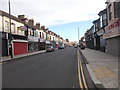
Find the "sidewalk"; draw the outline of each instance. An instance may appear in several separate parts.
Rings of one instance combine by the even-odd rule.
[[[26,54],[18,55],[14,56],[11,60],[11,57],[10,56],[2,57],[1,58],[0,62],[8,61],[13,60],[20,58],[24,58],[25,57],[34,55],[46,52],[46,50],[40,50],[42,51],[28,53]]]
[[[105,88],[118,88],[118,57],[113,56],[103,52],[96,50],[94,50],[86,48],[85,50],[81,50],[82,53],[86,60],[87,60],[88,64],[86,64],[87,68],[94,83],[96,85],[102,84]]]

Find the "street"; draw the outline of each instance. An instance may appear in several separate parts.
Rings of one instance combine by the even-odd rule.
[[[0,12],[0,74],[0,87],[2,90],[24,88],[28,89],[51,88],[77,88],[81,90],[106,90],[104,89],[118,90],[120,85],[119,74],[119,61],[120,53],[119,55],[120,29],[120,0],[83,0],[85,1],[77,0],[26,0],[15,2],[12,0],[0,0],[1,7]]]
[[[77,57],[77,49],[73,47],[67,47],[67,48],[59,50],[57,50],[54,52],[48,52],[32,56],[27,57],[20,59],[14,60],[16,61],[9,62],[5,64],[3,64],[2,68],[3,74],[2,72],[3,78],[3,88],[79,88],[78,74]]]

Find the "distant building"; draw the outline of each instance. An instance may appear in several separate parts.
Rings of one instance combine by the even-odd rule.
[[[93,31],[94,35],[93,34],[94,38],[93,36],[94,39],[94,49],[99,50],[100,50],[100,36],[96,33],[99,31],[100,27],[100,19],[95,20],[93,21],[94,27],[93,25],[94,29]]]
[[[105,52],[105,47],[106,41],[103,37],[103,35],[105,32],[105,28],[108,24],[107,17],[107,9],[103,9],[105,10],[100,11],[98,15],[99,15],[100,19],[100,27],[98,32],[97,30],[97,34],[100,38],[99,41],[100,39],[99,43],[100,43],[99,47],[100,45],[100,50],[104,52]]]
[[[94,32],[94,26],[91,27],[91,28],[86,31],[85,39],[86,43],[86,47],[92,49],[94,49],[94,36],[93,38]]]

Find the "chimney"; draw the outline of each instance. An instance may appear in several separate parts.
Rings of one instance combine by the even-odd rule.
[[[40,23],[36,23],[36,26],[34,26],[38,29],[40,29]]]
[[[42,28],[44,31],[45,27],[46,26],[41,26],[41,30]]]
[[[34,20],[33,19],[29,19],[28,24],[31,28],[32,27],[34,26]]]
[[[25,15],[18,15],[18,18],[22,20],[25,18]]]

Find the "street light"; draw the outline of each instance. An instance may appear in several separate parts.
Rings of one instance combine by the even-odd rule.
[[[80,44],[80,37],[79,30],[79,26],[78,28],[78,44]]]
[[[9,52],[11,56],[12,59],[13,57],[12,44],[12,40],[11,27],[11,9],[10,4],[10,0],[9,1],[9,21],[10,25],[9,23],[10,30],[9,39]]]

